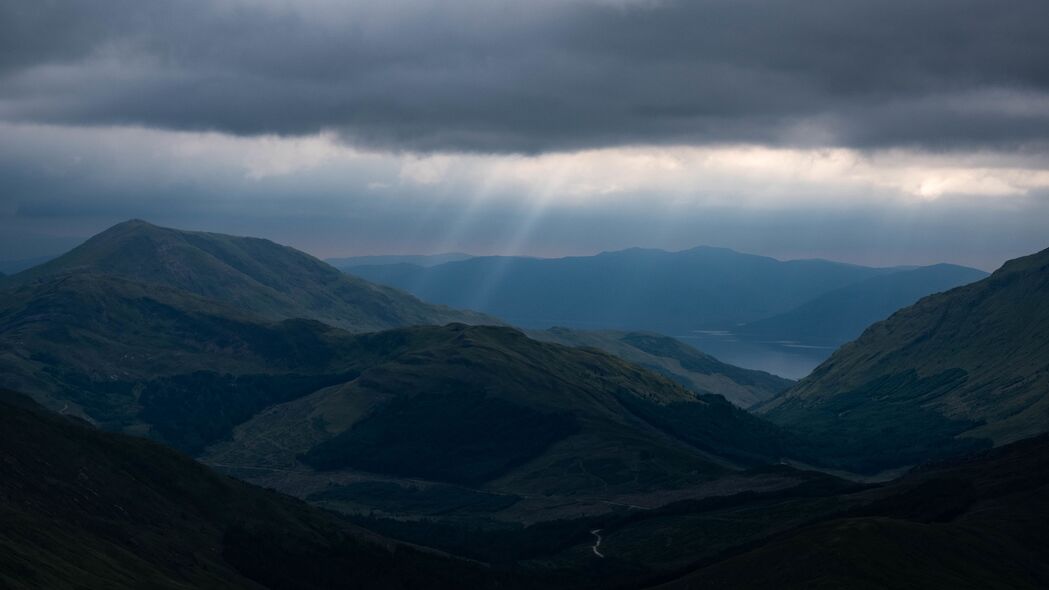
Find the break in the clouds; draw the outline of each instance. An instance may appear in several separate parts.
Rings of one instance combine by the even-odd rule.
[[[1049,141],[1049,43],[1045,42],[1049,4],[1043,0],[711,0],[540,0],[512,2],[481,0],[337,1],[223,0],[99,0],[91,2],[50,0],[38,2],[4,2],[0,8],[0,116],[7,120],[82,125],[127,125],[246,134],[308,135],[333,132],[353,145],[414,151],[543,152],[642,144],[748,143],[812,147],[967,149],[1007,149]]]

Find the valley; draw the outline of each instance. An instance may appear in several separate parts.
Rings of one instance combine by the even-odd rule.
[[[554,0],[523,2],[492,0],[0,0],[0,590],[1049,590],[1049,5],[1049,0]]]
[[[925,522],[955,522],[982,496],[963,496],[950,514],[926,516],[925,489],[940,490],[941,478],[979,478],[1009,461],[1045,461],[1045,439],[986,450],[1049,430],[1035,405],[1019,413],[939,414],[940,400],[968,399],[973,408],[995,408],[998,402],[975,403],[967,387],[1024,368],[1008,389],[1020,405],[1036,399],[1044,354],[1033,331],[1022,362],[985,354],[982,362],[918,361],[895,368],[899,353],[887,349],[876,362],[848,360],[854,351],[904,342],[913,358],[916,342],[936,342],[949,321],[925,328],[909,317],[949,317],[942,311],[1000,299],[994,308],[1022,310],[1025,326],[1036,326],[1047,271],[1043,254],[1011,262],[986,280],[924,299],[874,326],[799,382],[723,362],[674,338],[647,331],[518,328],[445,321],[452,318],[483,322],[488,316],[441,307],[350,279],[294,251],[244,238],[184,232],[133,222],[112,228],[70,253],[0,282],[0,384],[67,416],[54,423],[57,446],[70,428],[93,432],[92,427],[153,439],[197,458],[207,468],[328,511],[328,519],[390,543],[435,550],[433,560],[456,559],[486,583],[554,588],[580,584],[691,587],[698,574],[750,585],[745,564],[752,554],[786,555],[804,540],[834,533],[866,544],[915,526],[927,535]],[[980,337],[1018,333],[1016,315],[986,312]],[[358,318],[379,308],[393,325],[378,331],[361,330],[367,321],[324,323],[332,312]],[[907,473],[910,466],[983,452],[972,469],[932,466]],[[293,287],[275,284],[278,265],[308,263]],[[1045,482],[1016,476],[1000,494],[1024,494]],[[150,265],[124,259],[144,244],[164,254]],[[42,420],[47,411],[17,397],[11,403]],[[285,296],[314,303],[283,313],[278,302]],[[1001,432],[1029,417],[1019,433],[995,438],[986,433]],[[1036,514],[1045,507],[1022,505],[1018,510]]]

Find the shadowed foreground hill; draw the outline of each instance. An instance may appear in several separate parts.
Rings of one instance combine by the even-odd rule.
[[[473,564],[399,544],[353,526],[328,513],[291,498],[229,479],[175,452],[144,440],[100,432],[86,425],[50,413],[18,394],[0,391],[0,459],[4,472],[0,485],[0,587],[18,589],[242,588],[246,589],[423,588],[508,587],[507,582]]]
[[[1049,437],[1041,436],[971,457],[926,467],[883,487],[856,494],[856,504],[843,513],[731,551],[678,580],[658,587],[662,590],[801,588],[911,589],[922,588],[952,590],[994,588],[1033,589],[1049,587],[1049,490]]]
[[[328,264],[297,250],[262,239],[162,228],[137,219],[113,226],[60,257],[0,281],[0,288],[26,284],[72,274],[102,274],[170,288],[218,301],[272,320],[295,318],[310,318],[353,331],[369,331],[415,324],[442,324],[454,321],[470,323],[499,323],[494,318],[425,303],[408,294],[346,275]]]
[[[829,451],[827,459],[848,467],[871,470],[919,462],[993,444],[1001,444],[1049,431],[1049,249],[1037,254],[1013,260],[984,280],[925,298],[870,327],[859,339],[842,347],[808,377],[760,409],[769,419],[818,441]]]

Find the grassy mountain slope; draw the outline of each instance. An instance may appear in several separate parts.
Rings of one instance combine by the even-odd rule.
[[[788,312],[741,326],[738,331],[746,334],[776,340],[791,340],[838,345],[856,338],[871,324],[887,317],[900,308],[913,304],[922,297],[986,278],[987,273],[971,268],[946,264],[939,264],[878,276],[828,292]]]
[[[29,282],[5,291],[0,303],[0,374],[3,386],[20,388],[56,410],[79,415],[109,429],[147,435],[194,454],[231,437],[216,462],[236,467],[297,468],[318,482],[347,471],[479,486],[498,480],[508,489],[531,492],[612,494],[687,486],[732,473],[735,466],[776,460],[788,451],[782,432],[715,396],[699,396],[666,379],[604,353],[537,342],[510,328],[465,326],[419,327],[357,335],[310,320],[268,321],[184,291],[107,275],[75,273]]]
[[[508,582],[466,562],[423,551],[379,537],[302,502],[226,478],[173,451],[141,439],[106,433],[48,412],[23,397],[5,391],[0,394],[0,461],[5,471],[0,490],[0,587],[16,589],[242,588],[246,589],[409,588],[506,587]]]
[[[534,330],[527,333],[538,340],[555,342],[569,346],[597,348],[661,374],[695,392],[720,395],[738,406],[746,408],[771,398],[791,386],[794,382],[762,371],[750,370],[723,363],[678,340],[654,333],[574,330],[563,328],[552,328],[548,330]]]
[[[989,444],[1002,444],[1049,430],[1049,311],[1049,250],[1009,262],[985,280],[926,298],[870,327],[859,339],[842,347],[807,378],[760,409],[772,420],[824,443],[830,455],[842,464],[869,470],[916,462]]]
[[[31,283],[5,291],[0,299],[0,360],[2,385],[29,393],[53,409],[77,414],[110,429],[150,434],[189,450],[270,404],[352,376],[352,359],[364,359],[368,353],[355,346],[349,333],[309,320],[287,320],[271,324],[216,302],[178,290],[104,275],[76,273]],[[238,397],[232,375],[261,382]],[[165,437],[162,422],[182,422],[185,427]]]
[[[411,265],[369,266],[352,270],[359,277],[406,290],[428,301],[492,313],[517,325],[536,329],[560,325],[575,328],[621,329],[679,333],[695,327],[727,326],[771,316],[791,309],[823,293],[889,271],[817,260],[782,261],[718,248],[701,247],[679,252],[633,249],[590,256],[549,259],[502,257],[481,257],[424,268]]]
[[[787,441],[776,428],[736,408],[719,396],[699,396],[666,379],[597,350],[573,348],[538,342],[513,329],[454,325],[441,328],[420,327],[383,333],[383,337],[405,342],[400,351],[367,368],[352,382],[272,407],[236,429],[232,441],[211,447],[204,459],[215,464],[300,471],[299,485],[309,485],[307,468],[313,468],[316,482],[327,482],[335,471],[362,471],[402,478],[415,478],[521,494],[627,493],[693,484],[732,473],[734,465],[774,461],[788,451]]]
[[[1042,436],[961,460],[928,467],[884,486],[852,495],[850,509],[709,559],[693,572],[658,588],[667,590],[717,588],[868,588],[872,589],[937,588],[949,589],[1006,588],[1043,588],[1049,585],[1049,566],[1044,558],[1049,546],[1049,438]]]
[[[493,319],[477,314],[426,304],[407,294],[351,277],[304,253],[266,240],[162,228],[137,220],[119,224],[97,235],[62,256],[3,280],[0,286],[24,285],[37,280],[74,273],[104,274],[177,289],[203,297],[224,302],[239,309],[271,319],[309,318],[354,331],[369,331],[414,324],[440,324],[456,321],[475,323],[497,323]]]

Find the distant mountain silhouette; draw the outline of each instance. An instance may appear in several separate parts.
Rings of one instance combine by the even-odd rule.
[[[867,329],[859,339],[846,345],[794,387],[760,407],[769,418],[796,431],[816,437],[844,465],[873,469],[914,463],[984,445],[1001,444],[1049,431],[1049,255],[1049,250],[1008,262],[984,280],[925,298]]]
[[[324,261],[335,267],[345,271],[358,266],[366,266],[400,264],[410,264],[423,267],[427,267],[445,263],[469,259],[473,255],[457,252],[428,255],[373,255],[333,258],[328,258]]]
[[[986,277],[988,273],[967,267],[939,264],[876,276],[823,294],[788,312],[739,327],[738,331],[744,334],[768,339],[839,345],[857,337],[871,324],[887,317],[899,309],[912,304],[922,297],[976,281]]]
[[[701,247],[679,252],[638,249],[608,252],[594,256],[553,259],[482,257],[425,268],[404,264],[351,268],[351,272],[365,279],[407,290],[428,301],[491,313],[517,325],[533,328],[564,327],[594,329],[647,330],[678,335],[697,329],[728,329],[791,311],[827,293],[872,278],[901,271],[893,268],[872,268],[819,260],[780,261],[721,248]],[[894,292],[892,283],[871,295],[871,304],[858,310],[860,319],[849,318],[850,325],[879,318],[878,312],[900,301],[907,302],[914,290],[908,282],[901,280],[903,293]],[[924,295],[936,291],[943,281],[930,280]]]

